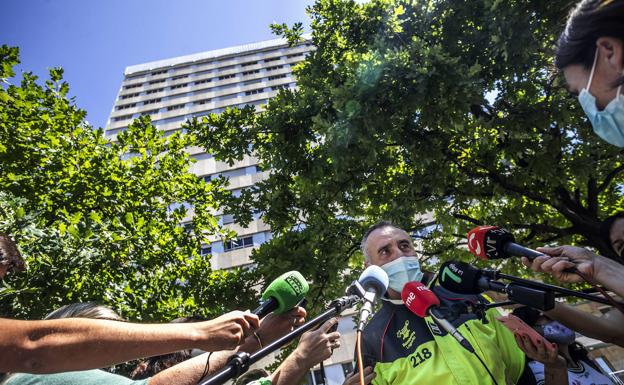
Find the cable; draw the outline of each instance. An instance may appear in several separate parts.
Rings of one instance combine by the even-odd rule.
[[[624,307],[623,307],[608,294],[605,289],[599,286],[591,279],[587,276],[576,269],[574,269],[574,273],[575,273],[588,283],[596,290],[606,298],[611,304],[613,306],[617,309],[624,315]]]
[[[477,358],[488,373],[495,385],[499,385],[498,384],[495,378],[487,366],[478,354],[475,352],[474,354]]]
[[[210,358],[213,352],[209,352],[207,356],[207,358],[203,373],[198,381],[198,383],[208,374],[209,370],[209,366]]]
[[[361,333],[362,333],[359,329],[356,334],[356,346],[357,354],[358,368],[360,383],[360,385],[365,385],[364,380],[364,373],[362,356],[361,345]]]

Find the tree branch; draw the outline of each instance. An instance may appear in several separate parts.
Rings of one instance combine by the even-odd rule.
[[[597,188],[597,194],[599,194],[605,190],[610,184],[614,178],[618,176],[618,174],[624,171],[624,164],[623,164],[618,167],[614,169],[608,174],[607,175],[604,180]]]

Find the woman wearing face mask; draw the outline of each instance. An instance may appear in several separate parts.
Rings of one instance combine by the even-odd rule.
[[[538,384],[553,385],[573,384],[578,385],[610,385],[614,382],[600,371],[599,367],[589,358],[587,350],[580,344],[575,341],[575,333],[571,330],[558,322],[552,320],[536,310],[528,307],[518,307],[512,313],[541,334],[552,346],[550,350],[545,346],[535,346],[528,338],[524,339],[516,335],[518,345],[532,361],[528,362]]]
[[[555,55],[555,65],[563,72],[570,92],[578,95],[579,102],[591,124],[595,133],[607,142],[619,147],[624,147],[624,98],[622,94],[624,81],[624,0],[582,0],[573,9],[559,38]],[[544,255],[531,261],[523,257],[523,264],[535,271],[548,273],[561,282],[582,282],[585,280],[570,270],[575,269],[594,282],[603,285],[620,296],[624,296],[624,266],[616,261],[596,254],[587,249],[573,246],[537,248]],[[624,346],[624,330],[620,327],[624,321],[624,315],[614,310],[601,319],[558,303],[554,310],[548,313],[549,317],[556,319],[589,337]]]
[[[624,77],[624,55],[624,0],[583,0],[574,8],[567,21],[565,29],[559,38],[555,58],[555,65],[563,72],[570,91],[578,96],[580,104],[592,125],[594,132],[607,142],[619,147],[624,147],[624,98],[621,94]]]

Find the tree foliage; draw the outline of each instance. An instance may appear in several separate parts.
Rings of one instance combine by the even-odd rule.
[[[228,210],[237,214],[237,220],[249,220],[251,211],[260,211],[274,232],[273,240],[253,254],[260,274],[271,276],[288,268],[297,268],[316,283],[317,296],[336,294],[344,285],[349,268],[362,265],[358,245],[364,229],[382,217],[414,231],[421,240],[422,253],[431,265],[450,258],[471,258],[462,247],[467,230],[477,224],[495,224],[515,231],[518,241],[530,246],[556,242],[591,246],[613,257],[599,233],[600,220],[622,206],[622,151],[602,141],[593,133],[576,100],[568,95],[561,75],[552,70],[554,44],[573,2],[514,0],[437,1],[373,0],[360,5],[354,1],[318,0],[309,9],[314,50],[296,69],[297,90],[282,90],[260,113],[249,107],[191,122],[187,129],[196,134],[200,143],[218,158],[232,160],[253,151],[270,172],[268,179],[230,201]],[[298,40],[283,28],[273,28],[294,43]],[[505,267],[512,272],[520,272],[517,261],[510,261]]]
[[[165,138],[145,117],[136,120],[112,142],[103,136],[103,131],[89,126],[82,111],[68,98],[69,86],[62,78],[61,68],[50,69],[50,78],[42,86],[33,74],[25,72],[19,86],[8,83],[14,74],[12,69],[18,61],[18,49],[2,46],[0,50],[0,77],[6,85],[0,89],[0,231],[10,234],[16,241],[27,262],[28,271],[8,277],[0,291],[2,315],[37,318],[62,304],[79,301],[94,301],[111,305],[130,319],[165,320],[192,313],[211,316],[246,304],[236,302],[236,294],[249,293],[238,298],[255,298],[237,270],[212,272],[208,257],[198,256],[199,246],[211,236],[226,235],[213,215],[223,191],[223,182],[205,183],[188,170],[192,160],[184,149],[191,141],[190,137],[178,133]],[[194,214],[191,231],[180,224]]]

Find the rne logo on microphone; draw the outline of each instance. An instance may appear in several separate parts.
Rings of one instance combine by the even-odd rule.
[[[416,297],[414,293],[410,292],[408,296],[405,301],[405,304],[409,307],[410,307],[412,302]]]

